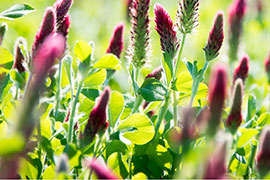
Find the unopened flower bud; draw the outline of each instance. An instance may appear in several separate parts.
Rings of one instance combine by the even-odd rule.
[[[52,8],[48,8],[45,13],[44,17],[39,30],[36,35],[35,38],[34,42],[32,46],[32,58],[34,58],[36,54],[37,51],[42,44],[46,38],[47,37],[53,33],[54,33],[55,29],[55,14],[53,9]]]
[[[101,97],[98,103],[93,109],[90,114],[89,118],[83,133],[81,136],[81,139],[84,140],[91,142],[94,139],[95,135],[101,131],[104,132],[104,127],[106,131],[107,126],[106,119],[106,111],[109,98],[110,94],[110,89],[108,88],[107,87],[101,95]]]
[[[156,78],[154,79],[160,80],[162,76],[162,72],[163,70],[161,66],[157,68],[151,73],[146,76],[145,79],[152,78]]]
[[[263,130],[261,135],[260,138],[260,146],[256,160],[257,170],[258,170],[260,175],[262,178],[269,172],[270,168],[270,142],[269,144],[270,138],[270,127],[268,126],[266,126]]]
[[[224,37],[223,26],[223,12],[218,12],[215,19],[213,27],[209,34],[208,41],[206,45],[203,50],[205,51],[205,56],[207,61],[209,61],[215,59],[219,54],[219,52],[221,48],[223,41]]]
[[[238,49],[242,32],[243,27],[242,26],[243,22],[243,18],[246,12],[246,0],[234,0],[234,3],[230,6],[229,11],[229,54],[230,60],[236,60],[237,58]]]
[[[113,36],[111,37],[109,46],[106,52],[108,53],[112,53],[113,54],[119,58],[120,58],[123,48],[123,37],[124,25],[125,24],[121,23],[117,25],[114,30]]]
[[[86,161],[88,168],[89,168],[93,170],[98,179],[119,179],[119,177],[118,177],[110,170],[105,166],[103,166],[97,163],[95,159],[94,159],[90,162],[91,161],[87,162]]]
[[[63,22],[65,18],[68,13],[69,10],[73,2],[73,0],[57,0],[57,1],[53,6],[54,9],[56,13],[56,23],[57,25],[62,23],[62,20]]]
[[[161,5],[157,3],[154,7],[155,19],[156,26],[155,27],[156,30],[160,36],[160,40],[161,48],[163,52],[169,54],[172,59],[175,55],[177,50],[178,43],[177,39],[176,32],[174,29],[174,26],[172,21],[169,15],[166,11]]]
[[[223,112],[223,108],[226,96],[227,73],[227,71],[225,67],[221,65],[220,65],[216,67],[215,68],[214,72],[212,72],[210,81],[209,90],[208,101],[209,99],[209,116],[208,127],[208,131],[210,135],[214,135],[221,120],[222,112]]]
[[[241,109],[243,94],[243,84],[242,79],[238,78],[235,83],[234,87],[233,96],[233,101],[230,113],[226,121],[226,125],[233,134],[236,132],[237,128],[241,125],[242,121],[242,113]]]
[[[245,80],[248,76],[249,66],[249,58],[248,56],[244,56],[240,62],[239,66],[235,69],[233,77],[233,85],[238,78],[242,79],[244,85],[245,81]]]
[[[25,45],[25,40],[22,38],[18,38],[18,39],[15,44],[14,51],[14,62],[12,67],[13,69],[17,69],[19,73],[21,73],[25,71],[26,70],[24,65],[25,61],[25,58],[22,51],[21,46]]]
[[[208,162],[206,170],[204,174],[204,179],[226,179],[226,143],[224,142],[210,158]]]
[[[267,58],[266,58],[264,62],[265,70],[267,74],[268,82],[270,85],[270,52]]]

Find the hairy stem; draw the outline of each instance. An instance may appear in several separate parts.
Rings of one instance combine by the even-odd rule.
[[[201,82],[208,67],[209,63],[207,60],[206,60],[203,68],[200,74],[193,80],[192,89],[191,100],[190,98],[189,106],[192,107],[193,102],[196,95],[198,91],[200,82]]]
[[[56,99],[55,115],[56,116],[58,115],[58,111],[61,98],[60,99],[61,91],[61,83],[62,67],[62,62],[60,59],[59,63],[58,78],[57,86]]]

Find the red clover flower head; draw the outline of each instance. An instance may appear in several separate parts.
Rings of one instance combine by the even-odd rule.
[[[230,6],[229,11],[229,56],[231,60],[233,60],[237,59],[238,46],[239,46],[240,41],[240,37],[242,33],[242,30],[243,18],[246,12],[246,0],[235,0],[233,4]]]
[[[158,33],[160,36],[160,38],[161,48],[163,52],[169,54],[172,58],[175,56],[177,49],[178,44],[177,39],[176,32],[174,29],[174,25],[169,15],[163,7],[163,6],[157,3],[156,3],[154,7],[155,19],[156,26],[155,28]]]
[[[154,79],[160,80],[162,76],[162,72],[163,70],[161,66],[160,66],[157,68],[151,73],[146,76],[145,79],[152,78],[156,78]]]
[[[24,65],[25,61],[25,58],[22,51],[21,46],[21,45],[25,45],[26,42],[25,41],[23,38],[18,38],[18,39],[15,44],[14,51],[14,63],[12,67],[13,69],[17,69],[19,73],[21,73],[25,71],[26,70]]]
[[[101,95],[101,97],[97,105],[95,106],[94,107],[90,114],[87,124],[81,138],[92,141],[94,139],[95,135],[101,131],[104,131],[105,128],[107,128],[106,117],[106,112],[107,106],[109,99],[110,93],[110,89],[107,87],[103,92]]]
[[[235,69],[233,77],[233,85],[238,78],[242,79],[244,85],[245,80],[248,76],[249,66],[249,57],[247,56],[243,56],[241,60],[239,66]]]
[[[131,23],[132,23],[130,45],[128,51],[128,55],[127,57],[132,64],[137,68],[141,67],[146,63],[149,58],[150,54],[150,28],[149,21],[150,23],[149,16],[149,9],[150,1],[152,0],[133,0],[133,3],[131,9],[131,18],[132,16]]]
[[[234,134],[239,126],[241,125],[242,121],[242,113],[241,109],[243,96],[243,83],[242,79],[238,78],[235,83],[234,87],[233,96],[233,100],[231,110],[229,115],[226,121],[226,125],[229,129],[232,134]]]
[[[56,16],[56,23],[57,25],[62,23],[62,22],[65,18],[66,14],[67,15],[70,8],[73,2],[73,0],[57,0],[55,4],[53,6],[54,10],[55,8]]]
[[[209,34],[208,41],[206,45],[203,50],[205,51],[206,60],[208,61],[212,60],[218,56],[224,39],[223,24],[223,16],[224,18],[223,12],[218,12],[214,21],[214,24],[212,29]]]
[[[217,67],[216,65],[214,72],[212,72],[210,80],[209,90],[209,94],[208,98],[209,102],[209,113],[208,130],[210,135],[214,135],[218,126],[220,122],[224,104],[226,96],[227,73],[226,67],[222,65],[218,65]]]
[[[198,25],[198,18],[199,14],[198,13],[200,0],[182,0],[180,1],[179,2],[179,9],[177,12],[177,17],[176,15],[177,21],[177,25],[181,33],[186,34],[191,33]]]
[[[52,8],[48,8],[45,13],[44,17],[39,30],[36,35],[35,38],[34,42],[32,46],[32,55],[33,59],[36,53],[36,52],[39,48],[46,38],[47,37],[53,33],[54,33],[55,29],[55,14],[53,9]]]
[[[123,39],[124,23],[121,23],[117,25],[114,30],[113,36],[111,37],[109,46],[106,52],[108,53],[112,53],[113,54],[119,58],[120,58],[123,48]]]
[[[204,179],[226,179],[226,143],[224,142],[218,149],[214,154],[215,155],[211,156],[208,162],[206,170],[204,174]]]
[[[263,130],[261,135],[260,138],[260,147],[257,156],[256,160],[257,170],[258,170],[261,177],[263,177],[269,172],[270,166],[270,142],[269,144],[270,136],[270,127],[268,126],[266,126]]]
[[[118,177],[110,170],[106,167],[99,164],[99,162],[98,164],[94,158],[93,160],[92,160],[88,162],[87,163],[88,168],[92,169],[99,180],[100,179],[119,179],[119,177]]]

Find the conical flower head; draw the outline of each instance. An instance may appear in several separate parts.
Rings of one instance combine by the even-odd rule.
[[[264,62],[265,70],[267,74],[268,82],[270,85],[270,52],[267,58],[266,58]]]
[[[69,30],[71,22],[70,20],[70,16],[68,15],[66,16],[65,16],[63,21],[62,22],[58,24],[57,31],[57,33],[61,33],[67,40],[67,37]]]
[[[55,29],[55,14],[53,9],[52,8],[48,8],[45,13],[44,17],[39,30],[36,35],[35,38],[34,42],[32,46],[32,55],[33,59],[36,53],[36,52],[39,48],[46,38],[47,37],[53,33],[54,33]]]
[[[13,69],[17,69],[19,73],[21,73],[25,71],[26,70],[24,66],[25,60],[25,58],[22,51],[21,46],[21,45],[25,45],[26,43],[24,39],[22,38],[18,38],[18,39],[15,44],[14,51],[14,63],[12,67]]]
[[[145,79],[152,78],[156,78],[154,79],[160,80],[162,76],[162,72],[163,70],[161,66],[160,66],[157,68],[151,73],[146,76]]]
[[[241,125],[242,121],[242,113],[241,109],[243,96],[243,83],[242,79],[238,78],[235,83],[234,87],[233,96],[233,101],[230,113],[226,121],[226,125],[229,129],[232,134],[234,134],[239,126]]]
[[[117,25],[114,30],[113,36],[111,37],[109,46],[106,52],[108,53],[112,53],[113,54],[119,58],[120,58],[123,48],[123,42],[124,36],[123,38],[124,25],[125,24],[121,23]]]
[[[4,23],[0,25],[0,45],[2,45],[2,44],[6,30],[7,30],[7,25],[8,24]]]
[[[241,37],[243,26],[242,28],[243,18],[244,17],[246,10],[246,0],[235,0],[233,4],[230,6],[229,11],[229,56],[231,60],[236,60],[237,58],[238,48],[240,41],[240,35]]]
[[[97,133],[104,130],[107,126],[106,119],[106,111],[109,98],[110,94],[110,89],[108,88],[106,88],[102,94],[98,103],[93,109],[90,114],[87,124],[82,135],[82,139],[89,141],[92,141]]]
[[[215,58],[219,55],[219,52],[221,48],[224,39],[223,22],[223,16],[224,18],[223,12],[218,12],[215,19],[213,27],[209,34],[208,41],[206,45],[203,50],[205,51],[205,56],[207,61],[213,60]]]
[[[45,40],[37,51],[35,56],[33,60],[33,73],[34,73],[40,76],[42,73],[42,75],[46,75],[54,64],[56,59],[62,57],[64,52],[65,44],[65,40],[63,36],[59,34],[53,34],[55,35],[51,35],[45,39]]]
[[[233,77],[233,85],[237,79],[240,78],[243,82],[244,85],[245,80],[248,76],[249,66],[249,58],[248,56],[244,56],[241,60],[240,63],[236,69],[235,69]]]
[[[92,161],[90,161],[86,162],[88,167],[89,168],[93,170],[98,179],[119,179],[119,177],[118,177],[110,170],[105,166],[100,165],[94,158]]]
[[[169,54],[172,58],[174,57],[177,50],[178,42],[177,43],[176,31],[174,30],[174,26],[172,21],[169,15],[166,11],[161,5],[157,3],[154,7],[155,19],[156,26],[155,28],[158,33],[160,36],[160,38],[161,48],[163,52]]]
[[[270,142],[269,144],[270,138],[270,127],[268,126],[264,128],[260,137],[260,145],[259,152],[258,152],[256,160],[257,160],[257,169],[259,172],[261,177],[263,177],[269,172],[270,168]]]
[[[208,162],[206,170],[204,174],[204,179],[226,179],[226,143],[224,142],[218,149],[214,154],[215,155],[211,156]]]
[[[210,81],[209,90],[208,101],[209,99],[209,116],[208,127],[208,131],[210,135],[214,135],[221,120],[222,112],[223,112],[223,108],[226,96],[227,73],[227,72],[226,68],[222,65],[218,65],[217,67],[216,65],[214,72],[212,72]]]
[[[179,3],[179,9],[177,12],[177,25],[181,33],[186,34],[191,33],[198,25],[198,18],[199,2],[201,1],[197,0],[180,0]]]
[[[69,10],[73,2],[73,0],[57,0],[53,7],[56,13],[56,24],[58,25],[62,23],[63,20],[64,22],[65,16],[67,16]]]
[[[144,65],[147,61],[150,55],[150,32],[149,21],[150,23],[149,16],[149,10],[150,0],[133,0],[133,2],[131,10],[131,15],[132,19],[131,20],[132,26],[131,33],[131,37],[130,41],[131,43],[128,50],[128,57],[127,57],[132,64],[137,68],[138,68]]]

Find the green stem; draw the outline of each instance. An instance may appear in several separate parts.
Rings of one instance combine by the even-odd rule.
[[[203,78],[204,74],[208,67],[209,62],[206,60],[203,68],[200,74],[193,80],[192,89],[191,100],[190,98],[189,106],[192,107],[193,102],[196,95],[198,91],[199,87],[199,85],[201,81]]]
[[[143,101],[143,97],[140,95],[139,94],[136,98],[135,103],[133,107],[132,112],[131,114],[136,113],[138,110]]]
[[[60,59],[59,63],[58,78],[57,86],[56,99],[55,115],[56,116],[58,115],[58,111],[61,98],[60,99],[61,91],[61,82],[62,66],[62,62]]]
[[[171,92],[169,92],[169,93],[166,97],[163,105],[160,110],[160,111],[157,122],[155,128],[155,134],[153,138],[153,142],[155,142],[155,139],[159,130],[161,124],[163,119],[164,119],[165,116],[169,105],[170,96]]]
[[[72,141],[73,129],[74,129],[73,126],[74,122],[73,124],[76,108],[76,107],[79,97],[83,84],[84,78],[81,81],[80,79],[79,86],[78,84],[76,95],[74,100],[73,103],[72,107],[71,112],[69,123],[68,139],[68,142],[71,142]]]
[[[180,45],[180,50],[179,50],[177,59],[174,72],[172,80],[174,80],[171,82],[174,82],[175,81],[177,76],[177,72],[178,72],[181,60],[181,58],[185,42],[186,36],[186,34],[183,34],[182,38],[181,47]],[[176,126],[177,122],[177,109],[178,111],[177,105],[178,107],[177,99],[177,95],[175,91],[173,91],[173,100],[174,104],[173,102],[174,119],[174,126]],[[172,86],[172,83],[171,84]]]
[[[183,49],[185,42],[186,38],[186,34],[183,34],[180,48],[177,59],[175,67],[174,76],[173,74],[173,79],[174,81],[177,75],[177,71],[178,72],[181,60],[181,56],[182,56]]]
[[[97,143],[96,143],[93,155],[92,159],[95,159],[99,149],[99,147],[102,142],[102,136],[98,135],[97,137],[98,137]],[[88,180],[89,179],[91,179],[92,174],[93,170],[91,168],[89,176]]]
[[[131,151],[132,149],[130,144],[129,149],[129,164],[128,162],[129,170],[129,179],[131,180],[132,178],[132,169],[131,162],[132,152]]]

